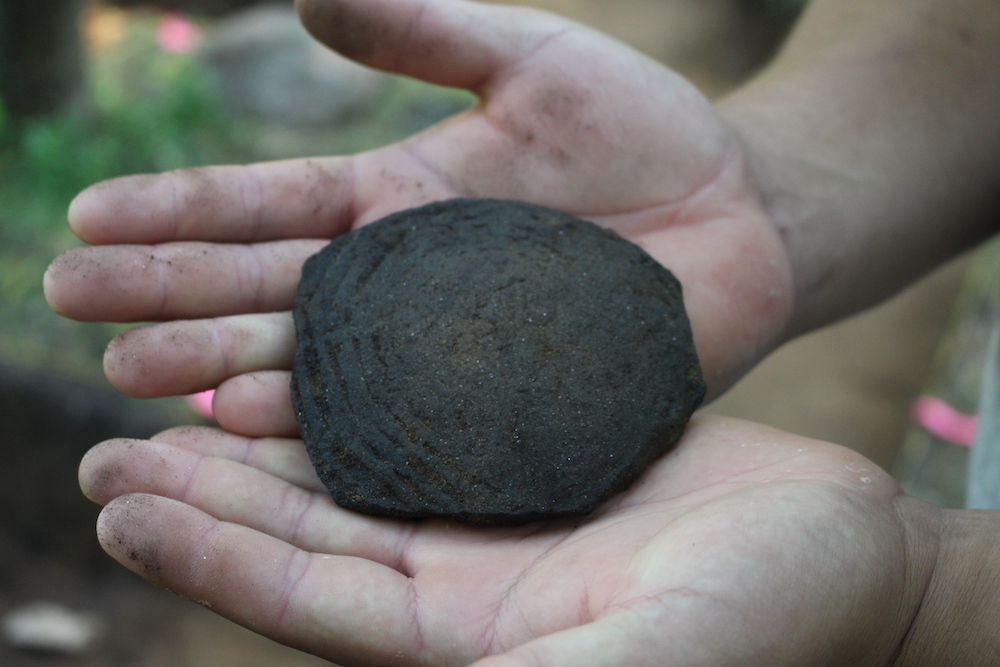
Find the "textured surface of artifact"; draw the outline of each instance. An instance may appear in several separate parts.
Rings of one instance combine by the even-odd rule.
[[[397,213],[340,237],[306,262],[294,310],[298,342],[292,381],[293,403],[313,465],[339,505],[362,512],[408,518],[443,517],[477,524],[517,524],[541,518],[588,514],[600,501],[631,483],[652,461],[671,449],[705,392],[677,279],[637,246],[593,224],[553,210],[511,201],[458,199]]]

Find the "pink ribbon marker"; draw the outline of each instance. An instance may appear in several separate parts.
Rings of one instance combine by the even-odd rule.
[[[161,18],[157,28],[157,41],[160,47],[166,52],[179,54],[190,53],[196,50],[200,42],[201,33],[198,27],[178,14],[168,13]]]
[[[971,447],[975,439],[977,421],[975,417],[958,412],[947,403],[939,398],[923,395],[914,400],[911,406],[911,416],[915,422],[937,437],[952,443],[966,447]]]
[[[206,391],[191,395],[185,397],[188,404],[192,409],[201,415],[214,420],[214,415],[212,407],[212,403],[215,390]]]

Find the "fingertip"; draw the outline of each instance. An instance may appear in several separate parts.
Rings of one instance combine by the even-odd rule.
[[[384,20],[379,20],[378,14],[361,7],[360,3],[344,2],[337,0],[296,0],[295,5],[303,25],[314,38],[348,58],[365,62],[379,47],[379,41],[384,42],[388,35],[388,29]]]
[[[156,497],[146,494],[128,494],[115,499],[108,503],[99,515],[97,523],[97,538],[105,552],[126,567],[154,583],[158,583],[166,556],[166,544],[155,521]]]
[[[141,380],[144,376],[149,374],[141,356],[134,353],[128,341],[134,336],[134,329],[120,334],[111,340],[105,350],[103,358],[103,368],[107,379],[116,390],[128,396],[135,398],[147,398],[156,396],[156,394],[147,394],[142,391],[143,384]]]
[[[86,241],[88,236],[87,231],[91,221],[96,217],[100,195],[98,191],[104,184],[99,184],[90,187],[77,194],[70,203],[67,212],[67,220],[70,230],[79,238]]]
[[[126,303],[133,295],[134,287],[126,283],[134,276],[128,272],[132,268],[106,248],[75,248],[58,256],[50,263],[43,277],[43,290],[50,308],[61,316],[80,321],[126,321],[118,318],[121,304]]]
[[[91,448],[82,458],[78,467],[78,484],[85,497],[92,502],[102,505],[106,504],[103,495],[99,490],[101,485],[99,481],[103,476],[101,472],[106,454],[104,441]]]
[[[406,75],[441,85],[478,91],[531,51],[538,38],[564,28],[566,21],[544,13],[513,10],[507,7],[457,0],[297,0],[296,4],[302,23],[314,38],[346,57],[371,67]]]
[[[79,238],[90,245],[98,245],[115,242],[114,224],[110,221],[118,216],[132,214],[134,209],[134,200],[127,194],[139,186],[147,184],[150,177],[143,175],[132,175],[118,178],[94,184],[77,194],[70,203],[67,212],[67,220],[70,230]]]
[[[44,273],[42,283],[44,295],[49,306],[55,313],[63,317],[84,321],[92,319],[91,314],[84,306],[86,302],[87,279],[92,279],[100,270],[87,255],[85,248],[77,248],[60,254],[52,260]]]
[[[213,399],[213,411],[218,424],[228,432],[253,438],[270,437],[297,438],[300,433],[291,400],[290,384],[291,373],[283,371],[262,371],[235,376],[219,386]]]
[[[153,243],[169,239],[175,222],[170,198],[172,185],[171,172],[164,174],[133,174],[96,183],[77,194],[70,203],[67,212],[67,221],[70,229],[79,238],[90,245],[105,245],[125,243]]]
[[[66,272],[65,263],[65,254],[57,257],[51,262],[44,273],[42,283],[44,296],[49,306],[56,314],[64,317],[68,317],[63,298],[64,296],[62,288]]]
[[[82,458],[78,468],[78,483],[85,497],[98,504],[105,505],[116,497],[122,494],[118,491],[128,482],[128,476],[119,456],[122,447],[131,448],[138,441],[126,439],[112,439],[100,443],[91,448]]]
[[[203,379],[197,355],[189,354],[184,345],[192,340],[197,341],[199,351],[208,345],[201,339],[193,339],[183,327],[174,323],[166,323],[133,328],[118,335],[110,341],[105,350],[103,361],[105,376],[116,390],[133,398],[154,398],[177,395],[185,395],[202,390]]]
[[[107,505],[119,498],[139,491],[167,497],[173,494],[177,481],[195,463],[190,454],[170,445],[141,439],[117,438],[98,443],[82,458],[78,471],[78,477],[81,489],[86,497],[99,504]]]

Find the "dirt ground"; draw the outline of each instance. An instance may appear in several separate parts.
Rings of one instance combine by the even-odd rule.
[[[907,405],[919,391],[963,272],[963,261],[955,262],[885,305],[830,329],[802,338],[774,354],[724,398],[707,408],[711,412],[741,417],[853,447],[888,467],[907,427]],[[278,645],[226,621],[199,606],[148,586],[98,554],[95,540],[85,539],[84,556],[72,559],[42,555],[0,529],[0,614],[33,599],[55,600],[71,608],[99,613],[107,628],[104,639],[91,651],[77,657],[19,651],[0,645],[0,664],[13,667],[72,666],[184,667],[206,665],[221,667],[307,666],[328,663]],[[723,94],[756,67],[774,36],[749,29],[728,0],[538,0],[532,4],[563,13],[612,34],[680,70],[712,96]],[[96,508],[80,509],[85,534]],[[67,472],[58,483],[72,485]],[[72,501],[85,507],[82,497]]]

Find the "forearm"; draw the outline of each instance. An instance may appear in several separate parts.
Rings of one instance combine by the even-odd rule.
[[[778,58],[758,77],[719,104],[723,112],[743,138],[768,209],[783,235],[795,273],[796,305],[788,336],[799,334],[879,302],[946,259],[988,237],[1000,224],[1000,4],[997,0],[814,0]]]
[[[1000,511],[959,510],[945,512],[937,552],[937,564],[922,604],[893,667],[921,667],[937,665],[961,665],[965,667],[986,667],[1000,664]]]

